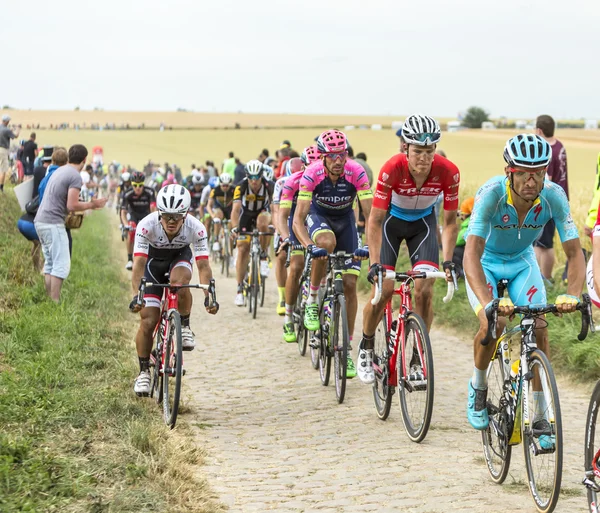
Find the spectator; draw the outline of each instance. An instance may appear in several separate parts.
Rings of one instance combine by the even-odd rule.
[[[462,267],[466,241],[465,236],[467,232],[472,211],[474,204],[474,197],[470,197],[462,201],[460,208],[459,215],[461,223],[453,256],[453,262],[456,266],[456,270],[458,277],[464,277],[463,266]]]
[[[10,115],[3,115],[0,127],[0,192],[4,192],[4,183],[6,174],[9,170],[9,165],[8,154],[10,146],[10,140],[16,138],[20,132],[20,127],[17,127],[14,131],[7,127],[11,119]]]
[[[235,168],[236,166],[234,154],[233,152],[229,152],[229,157],[223,161],[222,167],[221,169],[221,173],[225,173],[231,175],[232,179],[233,180],[235,176]]]
[[[35,227],[41,243],[45,261],[44,270],[46,291],[54,302],[59,303],[63,281],[69,276],[71,262],[68,239],[65,226],[65,219],[69,211],[81,212],[90,209],[102,208],[106,203],[107,199],[94,199],[90,202],[80,202],[79,196],[82,185],[82,179],[79,173],[84,166],[88,153],[84,145],[77,144],[70,147],[68,153],[68,164],[57,169],[48,181],[42,200],[35,219]]]
[[[395,135],[399,138],[399,142],[400,144],[399,149],[400,153],[402,153],[406,152],[406,148],[405,143],[402,137],[402,127],[401,127],[396,131]]]
[[[259,153],[258,160],[263,163],[264,163],[267,158],[269,157],[269,153],[268,149],[263,149],[260,154]]]
[[[181,170],[175,163],[173,166],[173,173],[177,182],[177,183],[181,184],[183,180],[183,178]]]
[[[594,194],[589,208],[588,215],[584,229],[585,229],[585,234],[591,238],[593,229],[595,225],[598,215],[598,209],[600,202],[600,152],[597,157],[596,171],[594,191]]]
[[[23,151],[21,155],[21,159],[23,163],[25,180],[29,180],[33,177],[34,167],[34,163],[38,153],[38,147],[36,141],[36,134],[32,132],[29,140],[24,143],[23,147]]]
[[[210,161],[206,161],[206,169],[208,174],[208,178],[218,176],[217,170],[215,166],[214,167],[214,162]]]
[[[235,159],[236,167],[235,166],[233,185],[235,186],[239,184],[244,180],[245,176],[245,170],[244,165],[240,160],[240,159],[236,157]]]
[[[290,147],[284,144],[288,141],[284,141],[281,148],[277,151],[278,159],[277,165],[275,168],[273,165],[269,164],[274,170],[275,180],[281,177],[284,169],[284,165],[286,161],[291,159],[291,151],[292,151]]]
[[[348,156],[363,167],[367,175],[370,187],[372,186],[373,180],[373,173],[371,167],[367,163],[367,158],[365,153],[360,153],[355,156],[353,149],[350,145],[348,148]]]
[[[33,244],[31,254],[34,267],[36,271],[41,272],[42,268],[42,262],[40,252],[41,247],[34,224],[35,215],[37,211],[37,207],[33,207],[33,209],[22,215],[17,224],[17,227],[21,234]],[[52,160],[53,147],[45,147],[42,159],[41,164],[34,169],[33,176],[33,190],[31,199],[33,200],[38,196],[40,183],[45,176],[48,168]]]
[[[536,134],[544,138],[550,145],[552,149],[552,157],[546,173],[546,178],[562,187],[568,199],[567,157],[565,149],[561,142],[554,137],[555,127],[555,121],[550,115],[540,115],[536,121]],[[555,222],[551,219],[545,226],[539,238],[534,244],[537,261],[544,279],[551,281],[555,258],[553,243],[555,231]]]

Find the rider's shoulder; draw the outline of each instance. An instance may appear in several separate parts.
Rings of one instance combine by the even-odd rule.
[[[459,171],[458,167],[451,161],[442,155],[436,154],[433,161],[432,167],[440,170],[443,172],[447,172],[453,174]]]
[[[503,175],[499,175],[491,178],[487,181],[479,188],[477,192],[477,196],[483,196],[494,195],[499,197],[506,193],[506,177]]]
[[[540,195],[549,199],[555,199],[561,201],[568,201],[566,194],[563,188],[558,184],[547,179],[546,179]]]

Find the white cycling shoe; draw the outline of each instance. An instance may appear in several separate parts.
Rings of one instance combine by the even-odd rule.
[[[134,263],[130,260],[129,260],[126,265],[126,267],[125,265],[126,270],[132,270],[133,264]]]
[[[357,368],[357,373],[360,380],[365,384],[371,384],[375,381],[375,377],[373,367],[373,349],[362,349],[359,345]]]
[[[195,347],[195,341],[193,332],[189,326],[182,326],[182,349],[185,351],[192,351]]]
[[[215,252],[217,252],[221,250],[220,245],[218,241],[215,241],[212,246],[212,251]]]
[[[270,276],[269,275],[270,268],[269,267],[269,262],[266,260],[261,260],[260,263],[260,272],[261,276],[266,277]]]
[[[151,379],[149,371],[141,371],[134,383],[134,392],[139,396],[149,396],[151,389]]]
[[[235,299],[235,305],[239,307],[244,306],[244,298],[243,293],[239,292],[241,293],[237,293]]]

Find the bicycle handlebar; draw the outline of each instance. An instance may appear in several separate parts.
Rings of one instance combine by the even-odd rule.
[[[386,280],[405,281],[411,279],[434,279],[439,278],[446,279],[446,273],[439,271],[411,271],[402,273],[402,272],[399,273],[392,270],[384,269],[380,266],[378,272],[378,279],[375,285],[375,295],[371,302],[372,306],[378,304],[381,299],[382,291],[382,283],[384,279]],[[444,304],[451,301],[456,290],[456,278],[453,271],[453,279],[451,282],[447,282],[447,291],[446,295],[443,299]]]
[[[177,285],[166,283],[168,284],[163,284],[148,282],[146,278],[142,278],[138,292],[137,303],[140,307],[144,305],[143,299],[146,287],[157,287],[168,288],[174,291],[184,288],[192,288],[208,290],[211,298],[211,303],[216,304],[216,299],[215,280],[211,278],[209,284],[185,284]]]
[[[582,296],[582,301],[576,306],[576,310],[581,312],[582,318],[581,330],[577,337],[579,341],[585,340],[589,331],[595,332],[595,328],[592,319],[591,301],[589,295],[584,293]],[[540,304],[538,305],[514,306],[514,313],[528,316],[537,317],[547,313],[559,313],[556,304]],[[497,338],[496,327],[498,316],[498,311],[499,299],[494,299],[490,309],[486,313],[488,324],[487,332],[485,337],[481,342],[482,345],[487,346],[491,340]]]

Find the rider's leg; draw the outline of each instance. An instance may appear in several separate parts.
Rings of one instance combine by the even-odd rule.
[[[256,222],[257,229],[261,232],[269,232],[269,225],[271,221],[271,216],[269,212],[261,212],[258,216]],[[267,236],[260,236],[260,244],[262,249],[264,253],[268,253],[268,248],[271,237]]]
[[[430,331],[433,319],[433,306],[432,304],[434,279],[422,279],[418,280],[415,280],[415,311],[424,321],[428,331]]]
[[[221,222],[223,219],[223,212],[219,209],[213,209],[215,221],[213,222],[214,240],[218,240],[219,235],[221,228]],[[220,220],[217,223],[216,219]]]
[[[326,259],[312,259],[311,280],[309,304],[316,302],[318,291],[322,278],[324,277],[328,260]],[[313,240],[318,247],[326,249],[329,254],[333,252],[336,246],[336,238],[333,232],[329,230],[323,230],[315,234]]]
[[[343,285],[344,295],[346,299],[346,304],[348,323],[349,335],[349,339],[352,340],[353,336],[356,317],[358,304],[356,287],[358,275],[350,273],[345,273],[343,276]]]
[[[238,239],[237,244],[237,252],[236,273],[238,288],[242,284],[244,277],[246,273],[249,260],[249,236],[243,236]]]

